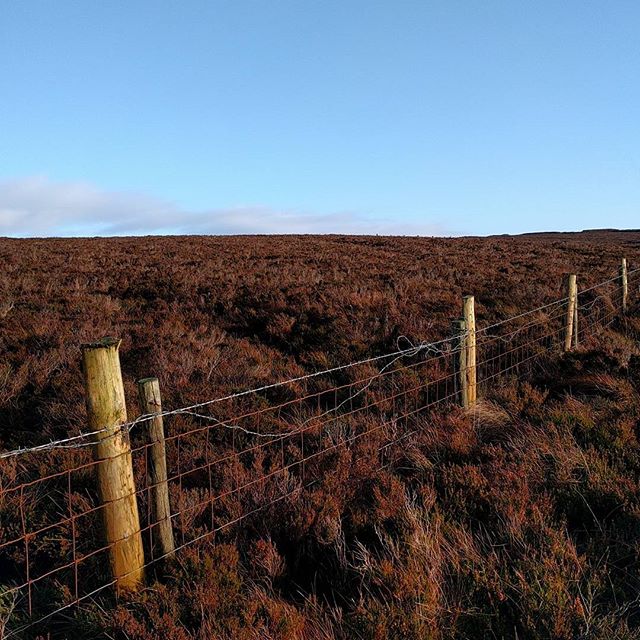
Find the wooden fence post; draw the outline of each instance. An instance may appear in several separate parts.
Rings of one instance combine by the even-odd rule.
[[[143,414],[157,414],[146,420],[148,436],[147,440],[150,448],[147,470],[148,482],[151,489],[151,496],[154,536],[154,541],[159,547],[163,557],[173,557],[175,548],[171,518],[167,473],[164,427],[161,412],[161,398],[158,378],[152,377],[139,380],[138,387],[140,404]]]
[[[627,264],[627,260],[623,257],[621,261],[620,272],[620,286],[621,308],[622,315],[626,315],[627,311],[628,303],[628,285]]]
[[[476,357],[476,331],[475,312],[474,295],[463,296],[463,314],[465,322],[466,377],[467,381],[468,397],[468,406],[472,407],[476,404],[477,396],[477,380]]]
[[[565,274],[565,285],[566,297],[568,301],[565,319],[565,328],[564,351],[570,351],[572,346],[577,340],[577,279],[575,274]]]
[[[469,405],[467,377],[466,372],[467,372],[466,333],[466,324],[464,319],[455,319],[451,321],[452,335],[458,338],[453,344],[455,350],[454,355],[455,379],[457,382],[456,399],[460,402],[463,408],[467,409]]]
[[[128,431],[119,428],[127,419],[126,407],[118,352],[120,341],[114,338],[105,338],[97,342],[82,346],[83,366],[86,394],[86,403],[90,429],[95,432],[94,458],[97,462],[98,487],[101,501],[106,538],[109,548],[111,568],[116,584],[116,593],[135,591],[141,587],[144,579],[144,558]]]
[[[575,300],[574,309],[573,334],[573,347],[576,348],[579,346],[579,316],[578,312],[579,304],[577,285],[576,286]]]

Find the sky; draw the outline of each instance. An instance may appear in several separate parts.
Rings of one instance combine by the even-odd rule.
[[[606,2],[526,0],[174,0],[135,1],[0,0],[0,236],[121,235],[165,233],[343,233],[417,235],[480,235],[609,227],[639,228],[640,220],[640,1],[610,0]]]

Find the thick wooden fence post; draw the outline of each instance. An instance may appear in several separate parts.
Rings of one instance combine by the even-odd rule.
[[[114,338],[105,338],[97,342],[82,346],[83,368],[86,392],[86,402],[90,429],[95,432],[94,456],[96,461],[99,493],[101,501],[106,538],[109,548],[111,566],[117,593],[137,591],[144,581],[144,558],[128,431],[119,428],[127,419],[126,407],[118,352],[120,341]]]
[[[167,469],[163,420],[161,414],[161,398],[158,378],[152,377],[139,380],[138,387],[140,404],[143,414],[155,415],[147,420],[148,443],[150,448],[147,467],[148,482],[151,489],[151,497],[153,521],[154,541],[159,547],[162,557],[173,557],[175,548],[171,518],[168,484],[167,479]]]
[[[627,260],[623,257],[621,261],[620,272],[620,286],[621,308],[622,315],[625,315],[627,313],[628,301],[628,285],[627,264]]]
[[[565,320],[564,352],[570,351],[573,344],[577,343],[577,279],[575,274],[565,274],[565,289],[567,301],[567,308]]]
[[[468,406],[472,407],[476,404],[477,396],[477,380],[476,357],[476,332],[475,311],[474,296],[469,295],[463,297],[463,313],[466,331],[465,336],[466,364],[466,374],[468,394]]]
[[[457,383],[456,398],[466,410],[469,406],[468,388],[467,379],[466,324],[464,319],[455,319],[451,321],[452,335],[458,338],[453,344],[454,350],[454,355],[455,379]]]

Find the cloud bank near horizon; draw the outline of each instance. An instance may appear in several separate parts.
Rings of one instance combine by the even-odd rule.
[[[189,211],[168,200],[133,192],[107,191],[87,182],[57,182],[44,177],[28,177],[0,181],[0,236],[22,237],[151,235],[158,234],[210,234],[214,235],[249,234],[318,234],[327,233],[369,235],[445,235],[445,230],[440,224],[399,222],[389,219],[375,219],[357,212],[331,213],[312,213],[278,210],[267,207],[255,206]]]

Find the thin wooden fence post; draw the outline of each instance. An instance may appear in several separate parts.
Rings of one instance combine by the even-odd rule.
[[[574,309],[573,334],[573,347],[576,348],[579,346],[579,300],[578,296],[577,285],[576,286],[575,300]]]
[[[101,501],[106,540],[109,547],[111,568],[117,593],[136,591],[141,587],[144,579],[144,557],[132,463],[132,458],[128,432],[119,427],[128,420],[119,357],[120,340],[113,338],[105,338],[100,341],[82,346],[83,366],[89,427],[95,434],[94,457],[96,461],[99,493]]]
[[[151,489],[151,499],[153,523],[154,541],[159,547],[163,557],[173,557],[175,548],[172,526],[168,485],[167,478],[167,468],[163,419],[161,415],[161,398],[158,378],[152,377],[139,380],[138,385],[139,397],[142,413],[148,415],[157,414],[146,420],[149,446],[148,466],[147,470],[148,482]]]
[[[466,373],[468,393],[468,406],[472,407],[476,404],[477,396],[477,379],[476,356],[476,333],[475,310],[474,295],[463,296],[463,314],[465,322],[465,327]]]
[[[452,335],[458,339],[453,342],[455,375],[454,379],[457,383],[456,398],[465,409],[469,408],[468,388],[466,370],[467,370],[466,353],[466,324],[464,319],[455,319],[451,321]]]
[[[567,301],[567,309],[565,319],[564,351],[569,352],[577,337],[577,279],[575,274],[565,274],[565,289]]]
[[[620,270],[620,289],[621,307],[621,311],[622,315],[626,315],[628,306],[628,285],[627,264],[627,260],[623,257],[621,261]]]

